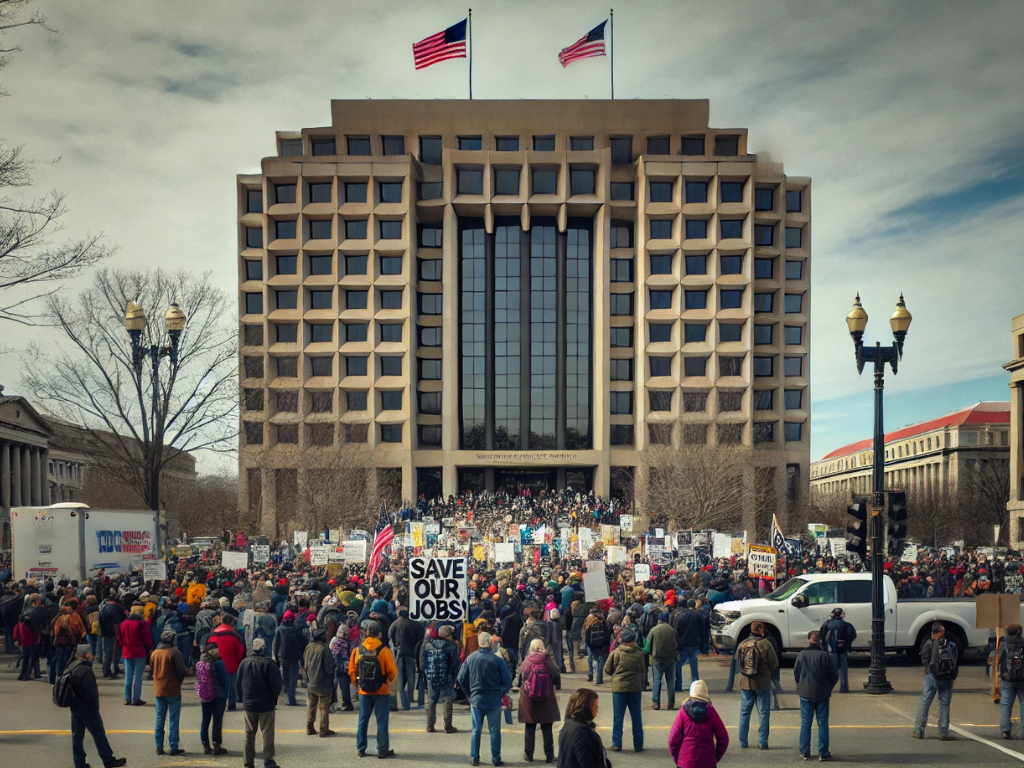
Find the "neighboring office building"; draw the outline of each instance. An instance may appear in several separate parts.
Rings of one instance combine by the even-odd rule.
[[[706,443],[751,447],[755,465],[777,468],[799,498],[809,473],[810,179],[785,177],[782,167],[748,153],[746,129],[709,129],[707,100],[527,101],[332,101],[332,126],[277,134],[277,155],[263,159],[260,174],[238,176],[239,295],[241,327],[240,509],[260,512],[268,534],[302,514],[306,473],[326,464],[342,443],[354,444],[364,464],[398,479],[405,499],[525,483],[535,488],[573,486],[606,495],[629,483],[642,451],[656,444]]]
[[[928,498],[947,495],[956,488],[959,479],[975,468],[977,462],[1006,460],[1009,456],[1010,404],[1005,402],[981,402],[973,406],[936,419],[909,426],[885,435],[885,487],[901,489]],[[810,484],[812,491],[847,496],[872,493],[873,440],[867,439],[832,451],[811,465]]]
[[[1009,516],[1011,548],[1020,549],[1024,540],[1024,313],[1013,318],[1012,323],[1012,360],[1003,366],[1010,374],[1010,475],[1010,499],[1007,505]]]

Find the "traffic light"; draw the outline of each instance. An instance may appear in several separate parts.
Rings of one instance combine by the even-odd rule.
[[[866,499],[860,498],[855,500],[848,508],[849,521],[847,526],[846,545],[847,553],[857,554],[863,562],[868,560],[869,522],[869,511]]]
[[[907,531],[907,512],[906,493],[902,491],[891,491],[887,495],[888,533],[888,545],[890,555],[898,557],[903,553]]]

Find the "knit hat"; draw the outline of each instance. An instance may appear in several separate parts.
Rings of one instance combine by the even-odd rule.
[[[282,620],[285,621],[291,621],[295,619],[295,613],[290,610],[286,610],[283,615]]]
[[[254,653],[265,653],[266,649],[266,641],[263,637],[258,637],[253,639],[252,644],[252,648]]]
[[[623,643],[628,643],[636,640],[636,631],[630,626],[626,626],[622,628],[620,635],[620,641]]]
[[[76,655],[83,655],[87,653],[92,653],[92,647],[87,643],[81,643],[76,648]]]
[[[175,645],[177,640],[177,636],[174,631],[169,629],[165,629],[161,634],[160,638],[160,642],[171,646]]]
[[[707,684],[702,680],[697,680],[692,682],[689,691],[689,697],[707,702],[710,702],[710,699]]]
[[[226,607],[230,605],[230,602],[228,598],[224,596],[223,596],[219,598],[219,603],[220,607]]]

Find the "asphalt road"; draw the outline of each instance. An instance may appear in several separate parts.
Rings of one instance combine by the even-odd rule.
[[[897,658],[891,660],[889,677],[896,691],[883,697],[857,693],[833,696],[830,718],[833,761],[860,765],[935,764],[966,766],[1018,765],[1024,758],[1024,740],[1000,741],[998,705],[992,703],[982,664],[962,667],[952,701],[951,723],[955,741],[939,742],[935,725],[937,701],[933,704],[929,729],[924,740],[912,739],[912,724],[920,695],[921,669]],[[216,758],[202,754],[198,733],[200,708],[189,677],[183,695],[181,746],[187,753],[176,758],[156,756],[152,732],[155,717],[151,682],[143,686],[146,707],[124,707],[122,682],[99,680],[102,713],[115,755],[127,757],[129,766],[237,766],[241,764],[242,712],[225,713],[225,746],[231,754]],[[0,753],[3,766],[72,766],[68,714],[51,703],[49,686],[42,682],[18,682],[10,657],[0,656]],[[770,751],[758,751],[753,732],[750,749],[742,750],[735,739],[740,693],[724,693],[728,667],[713,657],[701,659],[700,668],[733,741],[722,764],[767,766],[799,763],[797,748],[799,728],[799,698],[795,695],[791,669],[783,669],[782,710],[771,714]],[[423,710],[391,713],[391,745],[396,766],[469,765],[469,713],[466,707],[455,707],[456,734],[426,734]],[[356,720],[355,713],[331,715],[331,726],[339,734],[328,740],[305,736],[305,706],[293,707],[278,706],[277,729],[277,762],[282,766],[332,766],[355,759],[354,735]],[[614,767],[656,764],[671,766],[666,740],[675,712],[651,710],[650,693],[644,693],[645,753],[633,754],[628,716],[623,740],[626,750],[610,755]],[[503,726],[503,758],[506,764],[524,764],[522,725]],[[606,746],[610,746],[612,709],[608,683],[600,687],[599,731]],[[586,684],[585,674],[565,675],[560,698],[562,712],[570,692]],[[857,659],[851,671],[851,688],[857,692],[866,678],[867,659]],[[94,746],[87,735],[85,748],[94,767],[98,765]],[[489,754],[485,730],[482,747],[483,766]],[[1019,731],[1019,713],[1015,712],[1014,732]],[[534,760],[543,761],[540,743]],[[750,730],[756,730],[756,712]],[[370,751],[374,749],[371,724]]]

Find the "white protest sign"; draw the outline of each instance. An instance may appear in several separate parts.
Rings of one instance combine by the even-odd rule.
[[[901,558],[901,562],[912,563],[917,561],[918,557],[918,545],[914,544],[906,544]]]
[[[252,552],[254,563],[261,564],[268,563],[270,560],[270,545],[252,545]]]
[[[320,566],[324,566],[328,564],[328,548],[323,546],[311,546],[309,549],[310,561],[310,565],[315,567]]]
[[[620,527],[622,532],[627,533],[632,533],[633,529],[633,516],[631,515],[625,514],[620,516]]]
[[[645,583],[651,579],[651,568],[649,564],[643,563],[638,563],[634,565],[634,579],[637,584]]]
[[[626,548],[618,545],[614,545],[605,547],[606,555],[606,562],[609,564],[620,564],[625,563],[627,559],[626,554]]]
[[[412,557],[408,562],[410,581],[410,618],[417,621],[445,620],[462,620],[468,617],[468,567],[466,558],[434,558]]]
[[[582,559],[587,556],[593,544],[593,532],[590,528],[581,527],[578,531],[578,541],[579,555]]]
[[[232,570],[245,570],[248,566],[248,553],[244,552],[229,552],[225,551],[221,553],[221,564],[225,569]]]
[[[332,547],[328,549],[327,555],[328,555],[328,563],[336,563],[344,561],[344,553],[340,551],[337,551],[337,548]]]
[[[157,580],[166,580],[166,563],[163,561],[144,561],[142,564],[142,572],[144,581]]]
[[[747,552],[747,573],[752,577],[761,577],[774,579],[776,575],[776,551],[772,547],[760,545],[748,545]]]
[[[588,568],[588,572],[583,574],[583,582],[585,597],[588,603],[603,599],[609,598],[608,586],[602,562],[600,570],[592,570]]]
[[[567,545],[571,541],[572,531],[571,527],[561,527],[560,532],[560,538],[563,543],[563,547]]]
[[[350,540],[343,542],[343,558],[345,562],[366,562],[366,540]]]
[[[732,554],[732,535],[715,532],[714,536],[713,555],[716,558],[730,558]]]
[[[308,533],[304,531],[295,531],[293,535],[293,543],[295,547],[304,550],[306,547],[308,540]]]
[[[846,543],[845,538],[839,537],[834,537],[828,539],[832,554],[834,557],[839,558],[846,556]]]
[[[514,543],[494,543],[494,561],[497,563],[506,563],[515,562],[515,554]]]

